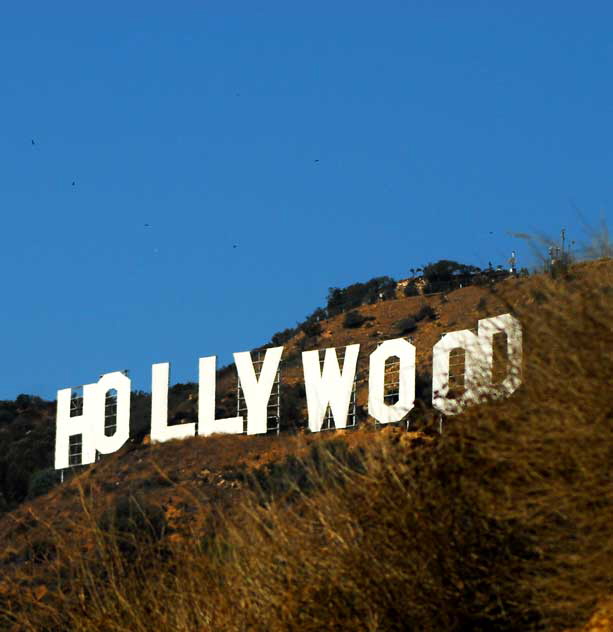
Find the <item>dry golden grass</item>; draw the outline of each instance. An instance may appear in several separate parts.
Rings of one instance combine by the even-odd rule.
[[[613,327],[613,276],[610,262],[598,262],[573,268],[574,280],[531,279],[508,287],[502,296],[524,325],[524,386],[509,399],[473,408],[448,422],[441,438],[425,442],[400,432],[374,432],[366,448],[342,449],[338,441],[311,451],[309,455],[256,478],[238,504],[187,537],[166,538],[157,510],[135,500],[104,519],[87,513],[91,502],[83,496],[83,510],[69,538],[52,529],[40,555],[53,554],[56,575],[36,589],[36,564],[24,565],[23,589],[7,590],[0,600],[0,624],[7,630],[149,631],[244,630],[562,630],[583,625],[613,594]]]

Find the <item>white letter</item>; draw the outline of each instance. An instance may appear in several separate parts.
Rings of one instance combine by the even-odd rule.
[[[302,352],[303,365],[309,420],[309,429],[313,432],[320,432],[328,405],[330,405],[336,428],[346,428],[349,406],[355,375],[360,344],[346,346],[342,375],[340,370],[335,348],[326,349],[324,362],[323,373],[320,369],[319,350]]]
[[[510,313],[501,316],[480,320],[478,324],[478,337],[468,329],[444,335],[433,349],[433,390],[432,401],[435,408],[445,414],[450,415],[456,414],[462,410],[466,404],[480,401],[483,398],[510,394],[521,384],[522,339],[520,323]],[[465,350],[465,392],[462,398],[457,401],[447,399],[449,376],[449,353],[457,347]],[[492,384],[493,352],[493,335],[504,331],[507,335],[508,375],[497,390]]]
[[[493,336],[498,333],[505,333],[507,338],[507,374],[505,378],[497,388],[493,386],[489,389],[489,395],[496,397],[510,396],[520,385],[522,380],[521,376],[522,370],[522,332],[520,322],[509,313],[498,316],[480,320],[478,326],[479,339],[492,347],[492,359],[493,357]]]
[[[466,404],[474,398],[475,374],[477,368],[475,360],[475,353],[479,346],[479,339],[471,330],[461,330],[444,335],[433,348],[433,386],[432,401],[434,408],[447,415],[453,415],[459,413]],[[459,348],[465,350],[465,370],[464,375],[465,391],[461,399],[455,400],[446,398],[449,388],[449,359],[451,351]]]
[[[96,396],[98,400],[96,405],[97,417],[95,424],[95,448],[102,454],[110,454],[121,448],[129,438],[130,424],[130,411],[131,379],[119,371],[103,375],[98,382]],[[109,389],[115,389],[117,393],[116,414],[116,432],[111,436],[105,435],[105,413],[106,395]]]
[[[267,407],[283,350],[282,346],[267,349],[259,379],[256,376],[252,361],[250,352],[233,353],[240,382],[244,395],[247,407],[247,435],[266,434],[267,428]]]
[[[209,435],[215,433],[220,433],[241,434],[243,431],[243,416],[238,416],[233,418],[215,419],[216,369],[216,357],[212,356],[199,359],[199,391],[198,414],[198,434],[203,435]]]
[[[181,439],[195,435],[195,423],[191,423],[168,426],[168,397],[169,375],[169,363],[160,363],[152,365],[152,388],[151,411],[151,442],[162,442],[174,439]]]
[[[400,338],[385,341],[370,355],[369,374],[368,410],[370,415],[381,423],[389,423],[402,420],[414,406],[415,392],[415,347],[405,339]],[[385,363],[387,358],[398,356],[400,362],[399,373],[399,399],[394,405],[386,405],[384,397]]]
[[[95,407],[97,385],[93,384],[83,385],[83,415],[70,417],[70,408],[72,388],[58,390],[57,399],[55,458],[55,469],[61,469],[69,467],[69,440],[71,436],[80,434],[82,438],[81,466],[95,462],[95,439],[96,405]]]

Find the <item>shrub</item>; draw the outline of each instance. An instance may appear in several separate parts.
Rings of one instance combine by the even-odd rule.
[[[395,329],[401,334],[404,335],[412,332],[417,329],[417,323],[413,317],[408,317],[397,321],[394,325]]]
[[[150,431],[151,405],[151,395],[140,391],[132,391],[130,406],[131,410],[130,419],[130,436],[134,441],[141,442]]]
[[[165,534],[167,525],[164,511],[158,506],[152,504],[139,495],[121,496],[112,507],[103,513],[99,522],[100,529],[104,532],[111,533],[116,538],[123,553],[134,553],[141,544],[158,542]]]
[[[395,280],[390,277],[385,276],[374,278],[365,283],[356,283],[344,288],[329,288],[327,303],[327,315],[332,316],[353,309],[365,304],[371,304],[375,303],[379,300],[388,300],[394,298],[397,284]]]
[[[304,320],[310,322],[314,321],[318,321],[325,320],[329,317],[326,310],[322,308],[317,308]]]
[[[404,291],[404,295],[407,297],[419,296],[419,291],[415,282],[416,281],[411,281],[405,286]]]
[[[430,372],[424,371],[416,370],[415,387],[415,395],[416,401],[420,401],[425,406],[430,407],[432,398],[432,376]]]
[[[301,330],[305,335],[307,337],[317,337],[322,333],[323,329],[322,325],[318,322],[306,322],[299,326]]]
[[[419,322],[425,319],[432,321],[437,319],[437,315],[434,309],[428,304],[423,304],[414,316],[415,321]]]
[[[475,273],[480,272],[480,268],[470,265],[459,263],[455,261],[442,259],[434,263],[430,263],[424,267],[423,275],[426,280],[431,283],[448,283],[459,277],[469,277]]]
[[[570,268],[570,260],[568,258],[564,258],[555,261],[549,265],[549,271],[552,278],[556,279],[565,278],[569,278]]]
[[[28,489],[28,498],[32,499],[46,493],[59,483],[59,478],[58,473],[55,469],[49,468],[34,472],[29,480]]]
[[[42,402],[41,398],[32,395],[26,394],[21,394],[16,397],[15,403],[18,409],[27,409],[33,406],[39,406]]]
[[[306,405],[306,393],[303,381],[292,385],[288,384],[284,384],[281,390],[281,420],[283,429],[294,429],[306,425],[306,419],[304,418],[303,411]]]
[[[435,293],[437,291],[437,287],[435,285],[428,281],[426,281],[422,287],[422,291],[424,295]]]
[[[297,334],[297,328],[288,328],[276,333],[272,336],[271,341],[274,346],[281,346],[287,342],[293,337]]]
[[[352,310],[346,314],[343,323],[343,328],[359,328],[368,319],[362,314],[356,310]]]

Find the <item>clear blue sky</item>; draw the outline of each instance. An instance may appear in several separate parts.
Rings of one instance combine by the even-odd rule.
[[[565,225],[572,239],[584,239],[576,206],[595,225],[602,211],[611,226],[613,214],[613,36],[613,5],[609,2],[349,2],[13,2],[4,4],[0,24],[0,195],[2,284],[0,398],[12,398],[22,392],[54,398],[56,389],[96,380],[101,373],[129,367],[135,388],[150,389],[150,364],[170,360],[173,382],[197,380],[197,357],[215,354],[226,364],[232,352],[253,348],[324,303],[327,289],[385,274],[405,278],[409,269],[443,257],[478,265],[505,263],[514,247],[523,266],[532,264],[529,248],[506,231],[555,234]]]

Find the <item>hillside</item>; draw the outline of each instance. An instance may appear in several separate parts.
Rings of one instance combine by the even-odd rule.
[[[570,278],[554,281],[539,276],[506,280],[491,287],[472,286],[430,296],[399,296],[357,308],[365,319],[358,327],[346,327],[346,312],[320,321],[317,336],[298,330],[286,342],[281,377],[286,388],[284,431],[278,436],[217,436],[150,445],[144,434],[148,396],[138,396],[134,439],[118,452],[77,473],[69,481],[0,515],[0,620],[16,629],[36,629],[35,620],[62,629],[60,619],[45,619],[44,609],[73,603],[75,586],[66,593],[66,572],[86,584],[84,573],[109,572],[97,555],[111,526],[128,519],[130,535],[136,524],[155,541],[155,557],[163,567],[169,555],[181,557],[195,542],[222,531],[241,551],[257,544],[268,551],[266,537],[259,534],[251,545],[236,535],[237,524],[257,528],[259,507],[276,507],[266,520],[282,529],[274,536],[280,550],[294,556],[291,519],[312,521],[316,505],[334,524],[334,533],[357,529],[371,554],[394,560],[391,549],[375,550],[364,520],[385,519],[377,502],[381,480],[394,480],[416,503],[416,514],[390,514],[390,543],[411,534],[423,538],[424,551],[433,546],[453,586],[439,583],[437,572],[411,569],[463,615],[446,614],[433,629],[490,629],[493,621],[502,630],[505,618],[528,629],[556,629],[588,619],[600,599],[613,594],[612,577],[606,572],[584,579],[594,598],[585,597],[585,586],[577,588],[578,601],[559,609],[537,603],[524,607],[517,600],[533,603],[529,585],[520,583],[522,592],[496,608],[482,582],[505,566],[521,575],[539,547],[547,547],[547,535],[527,504],[523,514],[511,512],[502,499],[515,498],[523,483],[545,497],[550,491],[523,462],[512,477],[501,464],[515,462],[530,437],[553,473],[559,464],[543,435],[548,428],[566,444],[598,441],[597,465],[572,452],[560,455],[583,464],[582,476],[594,472],[587,494],[598,494],[601,516],[610,516],[613,499],[601,486],[610,483],[610,474],[597,469],[610,456],[610,429],[613,404],[610,393],[612,261],[575,264]],[[511,310],[517,313],[526,327],[527,375],[534,382],[507,402],[485,406],[481,415],[474,410],[447,422],[442,437],[435,430],[428,406],[431,351],[443,332],[476,327],[477,319]],[[357,383],[358,429],[344,432],[311,434],[302,432],[305,415],[300,355],[301,351],[354,344],[361,344]],[[398,426],[377,430],[366,414],[367,358],[381,341],[410,334],[417,348],[419,406],[411,413],[411,433]],[[275,584],[265,562],[253,557],[216,560],[214,564],[256,564],[251,570],[273,591],[258,599],[281,612],[278,619],[251,603],[242,585],[232,585],[246,605],[243,625],[255,629],[322,629],[326,609],[311,609],[317,597],[306,598],[310,570],[293,569],[284,581],[301,584],[305,592],[292,607],[275,602],[273,593],[295,594],[288,584]],[[16,464],[34,435],[41,452],[20,463],[23,470],[41,464],[52,437],[53,404],[23,397],[12,409],[5,403],[5,414],[16,413],[10,424],[0,424],[3,450],[14,450]],[[340,629],[390,629],[384,610],[369,612],[324,593],[317,596],[338,612]],[[195,419],[197,399],[196,385],[176,385],[170,395],[170,416],[177,421]],[[218,373],[219,413],[235,414],[236,375],[231,366]],[[603,563],[601,523],[582,500],[582,510],[591,521],[586,544],[594,568]],[[356,584],[352,599],[364,589],[343,563],[335,570],[316,563],[312,570],[327,577],[332,586],[345,581]],[[217,594],[219,611],[208,613],[217,626],[199,620],[200,629],[235,629],[219,614],[229,605]],[[409,583],[400,563],[397,573],[386,567],[397,584],[410,586],[423,598],[424,587]],[[424,629],[423,620],[435,618],[435,605],[414,616],[411,629]],[[446,535],[431,525],[431,532],[420,526],[419,511],[444,525]],[[362,568],[349,540],[337,540],[355,568]],[[500,477],[500,487],[475,488],[486,474]],[[588,559],[564,549],[565,562],[574,568]],[[564,461],[570,496],[576,492],[571,461]],[[577,417],[576,428],[546,420],[568,415]],[[487,509],[484,514],[469,514],[459,498]],[[421,492],[407,478],[419,465]],[[561,559],[549,551],[544,576]],[[320,540],[320,532],[304,537],[307,550]],[[478,539],[467,540],[463,530],[468,519]],[[341,484],[348,472],[360,481],[360,487]],[[517,553],[507,540],[510,536],[531,553]],[[464,571],[453,560],[453,547],[470,570]],[[381,587],[382,577],[372,577],[368,590]],[[294,607],[310,613],[300,624]],[[507,591],[511,578],[502,573],[500,581]],[[81,566],[84,560],[98,560],[92,568]],[[568,504],[558,485],[558,503]],[[439,513],[444,505],[457,507],[450,513]],[[570,529],[565,518],[558,517],[560,528]],[[479,564],[466,563],[478,551]],[[354,515],[357,500],[365,513]],[[543,594],[557,594],[546,583]],[[120,557],[135,560],[120,547]],[[588,366],[584,357],[589,351],[593,366]],[[130,586],[138,587],[138,578],[131,576]],[[191,629],[186,621],[173,629]],[[581,420],[603,424],[595,429]],[[448,481],[439,488],[431,480]],[[455,478],[467,482],[457,489]],[[506,551],[499,560],[493,550]],[[580,530],[583,518],[574,520]]]
[[[363,286],[369,290],[360,300],[375,301],[352,310],[345,307],[336,315],[328,319],[318,316],[315,327],[296,327],[283,343],[281,406],[282,430],[294,430],[305,426],[306,403],[303,385],[301,355],[304,350],[338,347],[357,343],[361,345],[357,376],[357,416],[359,421],[366,421],[367,375],[368,356],[382,341],[404,335],[410,335],[417,348],[418,377],[417,384],[417,397],[427,405],[430,400],[431,350],[443,332],[475,327],[477,319],[504,311],[504,305],[490,290],[490,285],[474,286],[423,296],[404,296],[404,283],[400,282],[397,289],[391,290],[391,279],[383,276],[371,289],[368,283]],[[0,512],[12,509],[28,498],[33,498],[60,480],[52,471],[55,428],[55,402],[47,402],[33,395],[21,395],[13,402],[0,402]],[[172,385],[169,394],[169,418],[172,423],[197,421],[197,384],[189,383]],[[134,391],[131,404],[130,448],[146,439],[150,421],[150,394]],[[232,416],[236,414],[236,370],[233,364],[218,370],[217,385],[217,416]],[[345,320],[350,311],[361,315],[364,320],[359,326],[346,327]],[[385,290],[385,300],[378,300],[377,295],[381,289]],[[313,314],[325,314],[324,310],[318,309]],[[414,317],[416,321],[413,325],[406,323]]]

